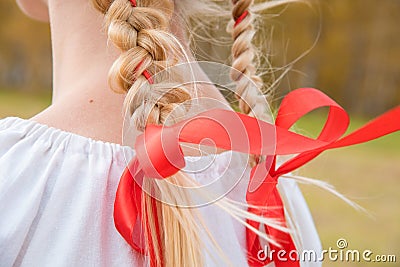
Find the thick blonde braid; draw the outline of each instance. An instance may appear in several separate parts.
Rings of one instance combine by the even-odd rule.
[[[136,1],[122,0],[92,0],[96,8],[104,14],[108,36],[115,46],[121,50],[121,56],[114,62],[109,75],[109,82],[112,89],[118,92],[126,93],[125,108],[134,117],[137,129],[143,130],[148,123],[157,124],[164,124],[168,115],[182,103],[192,98],[189,91],[184,88],[158,84],[149,84],[150,79],[143,74],[150,73],[154,74],[181,61],[182,51],[178,42],[169,31],[170,23],[173,13],[173,1],[167,0],[140,0]],[[155,259],[151,259],[156,266],[202,266],[202,249],[198,230],[194,213],[192,209],[183,209],[178,206],[183,198],[187,204],[191,202],[184,190],[178,190],[178,186],[185,186],[188,178],[180,173],[164,181],[146,180],[143,186],[150,187],[156,187],[168,205],[156,200],[156,210],[152,210],[154,199],[144,192],[142,206],[144,217],[145,229],[150,229],[146,234],[148,247],[152,243]],[[178,118],[186,113],[183,107],[174,113]],[[161,236],[159,240],[155,235],[157,226],[161,231]],[[158,221],[153,212],[157,213]]]

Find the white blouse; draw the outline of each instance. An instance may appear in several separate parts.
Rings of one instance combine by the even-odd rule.
[[[0,266],[61,266],[146,266],[146,260],[143,256],[133,251],[116,230],[113,220],[113,207],[115,195],[121,174],[126,166],[125,156],[132,158],[135,153],[131,148],[95,140],[46,126],[33,121],[16,118],[7,118],[0,121]],[[247,266],[245,250],[245,227],[213,205],[198,208],[206,224],[213,236],[234,266]],[[285,195],[286,207],[294,216],[294,220],[301,232],[300,237],[304,249],[322,250],[309,210],[295,182],[280,178],[280,190]],[[218,184],[223,191],[228,178],[234,177],[245,168],[244,176],[249,176],[249,171],[243,158],[239,153],[226,152],[216,156],[210,165],[202,171],[192,174],[195,180],[203,184],[214,180],[216,176],[227,177]],[[227,195],[232,199],[244,202],[247,183],[241,182]],[[191,168],[201,167],[209,156],[201,157],[186,157],[187,165]],[[206,254],[206,266],[225,266],[224,261],[215,255]],[[303,263],[302,266],[320,266],[322,263]]]

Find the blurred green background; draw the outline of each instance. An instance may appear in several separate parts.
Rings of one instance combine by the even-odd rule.
[[[258,38],[271,49],[269,57],[274,66],[278,67],[273,74],[277,77],[283,71],[279,67],[291,63],[291,70],[279,84],[274,97],[275,107],[283,95],[293,88],[311,86],[324,91],[350,112],[352,119],[351,129],[355,129],[370,119],[400,103],[400,18],[400,0],[329,0],[316,3],[310,6],[296,4],[276,11],[282,15],[278,17],[265,14],[264,24],[270,26],[267,30],[262,30]],[[336,242],[340,237],[347,240],[349,249],[370,250],[375,254],[394,254],[400,262],[400,192],[400,133],[392,135],[363,145],[327,152],[300,170],[298,174],[328,181],[342,193],[367,209],[373,218],[356,211],[335,197],[322,190],[308,185],[302,186],[303,193],[308,201],[325,249],[336,248]],[[51,103],[51,55],[48,25],[30,20],[21,13],[12,0],[1,0],[0,8],[0,119],[9,116],[28,118],[40,111]],[[321,127],[324,116],[319,111],[301,120],[296,127],[297,132],[315,136]],[[217,60],[224,61],[230,52],[226,48],[199,42],[200,46]],[[323,266],[400,266],[400,263],[351,263],[326,261]],[[311,48],[310,52],[296,60],[300,55]],[[205,59],[200,50],[198,58]]]

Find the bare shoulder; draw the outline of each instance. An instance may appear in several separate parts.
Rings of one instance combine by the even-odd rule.
[[[77,95],[63,98],[63,101],[57,101],[42,112],[31,118],[32,120],[51,127],[76,134],[96,140],[118,144],[122,143],[123,114],[122,110],[123,96],[119,95],[111,97]]]

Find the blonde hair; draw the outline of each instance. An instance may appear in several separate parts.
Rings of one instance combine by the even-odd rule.
[[[181,16],[194,16],[202,12],[222,11],[222,7],[206,0],[179,0],[175,2],[168,0],[138,0],[136,7],[128,0],[92,0],[96,8],[105,15],[105,22],[108,36],[114,45],[122,51],[110,70],[109,81],[111,88],[118,92],[126,93],[125,108],[133,117],[138,129],[143,130],[147,124],[164,124],[173,110],[177,121],[186,112],[185,108],[175,109],[183,103],[191,99],[191,90],[185,87],[168,84],[150,84],[147,78],[143,75],[145,71],[155,74],[180,62],[187,61],[182,46],[177,39],[170,31],[170,23],[176,7]],[[209,234],[196,210],[192,208],[180,208],[180,203],[192,203],[191,195],[179,188],[196,185],[191,177],[181,172],[164,180],[145,179],[143,186],[155,191],[162,196],[163,203],[144,192],[142,208],[145,227],[146,247],[151,246],[154,253],[153,264],[157,266],[203,266],[203,256],[204,248],[200,233]],[[232,78],[237,84],[237,93],[239,97],[239,107],[245,113],[264,119],[269,119],[266,112],[265,97],[261,92],[262,80],[256,73],[257,69],[254,62],[255,51],[251,41],[255,32],[253,24],[255,18],[250,10],[253,0],[233,0],[233,20],[228,24],[234,40],[232,49],[233,61],[232,66],[239,72],[232,72]],[[218,207],[227,212],[240,222],[270,242],[274,243],[267,235],[247,224],[246,219],[250,219],[279,228],[283,231],[288,231],[276,223],[265,218],[255,216],[244,209],[248,205],[223,198],[215,203]],[[235,27],[234,21],[248,9],[248,15]],[[154,235],[156,229],[160,229],[160,236]],[[279,5],[294,0],[281,0]],[[210,237],[219,252],[218,244]],[[219,15],[227,15],[227,12],[220,12]],[[243,79],[244,75],[251,79]]]
[[[232,0],[233,6],[232,15],[233,21],[232,19],[228,26],[228,32],[230,32],[234,41],[232,48],[232,67],[234,71],[231,72],[231,78],[237,85],[236,93],[239,101],[239,107],[242,112],[259,118],[265,120],[269,120],[265,98],[266,96],[261,91],[263,84],[262,78],[256,74],[257,68],[254,61],[255,55],[255,49],[252,43],[253,38],[255,34],[254,23],[254,15],[250,8],[254,2],[253,0]],[[237,25],[236,22],[246,11],[247,14]]]

